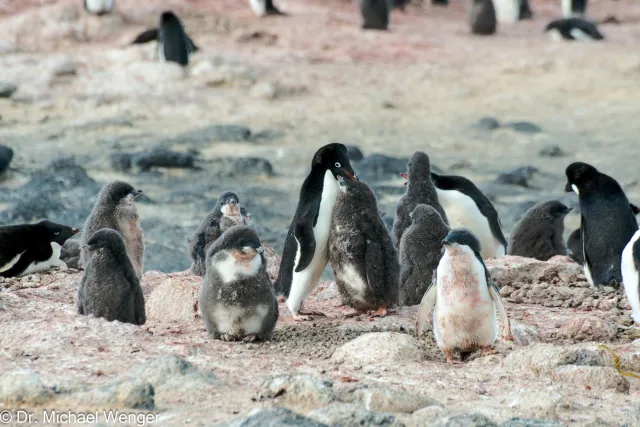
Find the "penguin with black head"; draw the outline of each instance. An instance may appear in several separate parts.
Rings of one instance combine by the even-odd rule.
[[[295,320],[309,320],[301,308],[303,301],[317,285],[324,269],[328,262],[328,243],[334,207],[340,192],[339,179],[356,181],[357,177],[350,163],[345,145],[338,143],[331,143],[320,148],[313,157],[311,164],[311,170],[302,185],[298,204],[285,241],[278,277],[275,284],[276,292],[287,296],[287,305]]]
[[[598,171],[594,166],[580,162],[576,162],[569,165],[566,170],[567,182],[565,188],[566,193],[573,191],[578,195],[581,218],[580,233],[582,241],[583,265],[586,278],[592,286],[612,285],[616,286],[622,283],[621,258],[624,248],[638,229],[638,225],[630,204],[623,190],[615,179]]]

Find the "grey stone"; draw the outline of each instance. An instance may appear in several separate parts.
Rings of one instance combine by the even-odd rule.
[[[566,155],[566,154],[559,146],[555,145],[551,145],[549,146],[544,147],[539,151],[539,155],[542,157],[549,157],[553,158],[558,157],[562,157]]]
[[[129,153],[111,153],[110,156],[110,163],[112,168],[117,171],[121,171],[125,172],[130,170],[132,166],[132,160],[133,154]]]
[[[359,162],[356,172],[359,177],[365,181],[374,181],[387,180],[393,178],[399,178],[400,173],[406,172],[406,166],[409,158],[398,158],[376,153],[368,156]]]
[[[0,144],[0,174],[4,173],[8,169],[13,158],[14,153],[11,148]]]
[[[18,405],[37,405],[47,403],[53,396],[53,392],[43,384],[41,380],[36,373],[28,369],[18,369],[4,373],[0,377],[0,401],[7,405],[13,406]]]
[[[358,162],[364,159],[364,156],[361,150],[358,146],[354,145],[346,145],[347,150],[347,154],[351,162]]]
[[[104,409],[104,408],[113,409],[119,408],[155,410],[154,394],[154,389],[150,383],[141,379],[124,379],[115,381],[91,390],[73,395],[71,399],[76,405]]]
[[[489,131],[494,130],[500,127],[501,126],[499,121],[494,117],[483,117],[477,121],[473,126],[473,128],[480,130],[487,130]]]
[[[269,161],[263,158],[257,157],[238,157],[236,158],[219,158],[211,161],[214,171],[213,175],[217,177],[234,177],[241,178],[251,176],[271,176],[274,174],[273,167]]]
[[[550,421],[533,419],[513,418],[501,424],[501,427],[561,427],[563,424],[556,421]]]
[[[177,143],[201,145],[212,142],[239,142],[249,140],[251,136],[251,130],[247,127],[235,125],[213,125],[208,127],[183,133],[164,141],[166,143]]]
[[[529,188],[529,181],[537,171],[536,167],[528,166],[518,168],[502,173],[496,178],[496,182],[501,184],[521,186],[522,187]]]
[[[542,129],[538,126],[532,123],[524,121],[519,122],[510,122],[504,126],[510,128],[515,131],[525,133],[537,133],[542,132]]]
[[[557,367],[554,371],[552,378],[557,381],[583,388],[589,389],[597,391],[612,390],[621,393],[628,394],[630,387],[629,381],[613,368],[596,366],[577,366],[571,365]]]
[[[304,374],[282,374],[267,378],[259,388],[256,394],[256,400],[260,401],[265,400],[279,399],[279,401],[285,402],[289,405],[307,407],[315,407],[332,402],[335,398],[332,387],[334,385],[330,382],[318,379],[310,375]]]
[[[57,61],[53,64],[52,68],[52,72],[53,76],[57,77],[68,76],[76,75],[77,71],[75,62],[69,58],[64,58]]]
[[[230,422],[217,424],[216,427],[284,427],[288,426],[311,427],[328,427],[328,425],[323,424],[284,408],[275,406],[269,408],[253,410],[247,417],[238,418]]]
[[[551,375],[557,367],[569,365],[590,366],[588,367],[601,366],[608,366],[610,362],[603,350],[595,350],[588,348],[575,346],[567,348],[550,344],[535,344],[528,347],[516,349],[505,358],[504,363],[505,368],[514,372],[529,373],[534,373],[537,375]]]
[[[64,244],[61,249],[60,259],[66,263],[67,267],[72,268],[79,268],[80,245],[80,241],[76,239],[68,239]]]
[[[17,86],[11,83],[3,81],[0,81],[0,98],[10,98],[17,90]]]
[[[165,149],[156,149],[136,154],[132,156],[131,161],[132,165],[140,169],[140,171],[147,171],[154,167],[175,168],[194,168],[195,156],[190,153],[185,153],[175,152]]]
[[[484,415],[472,413],[474,414],[459,414],[442,417],[436,421],[433,425],[437,427],[497,427],[497,424]]]
[[[355,400],[362,405],[365,409],[382,412],[402,412],[411,413],[415,411],[428,406],[441,405],[438,401],[428,396],[415,392],[395,390],[384,388],[373,387],[375,388],[365,388],[356,390],[354,394]]]
[[[363,408],[357,405],[344,403],[337,403],[326,407],[313,410],[307,414],[310,418],[330,426],[343,427],[375,426],[388,427],[404,427],[403,423],[399,422],[393,414],[371,411]]]
[[[376,332],[364,334],[336,349],[331,357],[333,361],[339,363],[346,363],[364,365],[370,365],[374,364],[419,362],[425,358],[419,342],[413,337],[407,334],[392,332]]]

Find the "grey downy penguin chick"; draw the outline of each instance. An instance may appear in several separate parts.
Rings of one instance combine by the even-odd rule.
[[[55,266],[66,268],[66,264],[60,259],[62,246],[71,237],[81,230],[45,220],[35,224],[24,224],[0,227],[0,277],[16,277],[46,271]]]
[[[468,9],[468,21],[472,34],[481,35],[492,35],[496,33],[497,25],[496,11],[492,0],[469,0]]]
[[[111,321],[117,320],[121,322],[142,325],[146,322],[145,303],[140,281],[127,253],[124,241],[119,233],[112,229],[104,228],[95,232],[87,242],[86,246],[89,256],[78,292],[77,309],[80,315],[91,315]]]
[[[391,9],[390,0],[358,0],[360,10],[363,21],[361,29],[383,30],[387,30],[388,26]]]
[[[278,317],[278,306],[274,290],[266,272],[263,250],[260,240],[254,230],[246,226],[235,226],[226,231],[208,250],[206,260],[207,269],[200,294],[200,308],[207,330],[214,338],[229,341],[242,340],[246,342],[269,339],[275,327]]]
[[[235,193],[229,191],[222,194],[214,207],[209,213],[194,235],[189,241],[189,254],[192,261],[191,270],[195,275],[204,276],[206,269],[205,261],[208,248],[219,238],[224,231],[232,226],[243,224],[239,199]]]
[[[287,305],[294,319],[299,321],[311,319],[306,314],[322,314],[301,311],[303,301],[316,286],[328,262],[328,243],[334,206],[340,193],[339,179],[348,179],[356,181],[358,179],[350,164],[346,147],[339,143],[330,143],[317,150],[311,162],[311,169],[301,187],[299,201],[286,238],[277,279],[275,285],[276,292],[287,296]]]
[[[594,167],[585,163],[575,162],[568,166],[565,172],[567,177],[566,192],[575,191],[578,195],[581,218],[581,234],[585,276],[592,286],[611,285],[615,286],[622,283],[621,264],[622,252],[638,228],[635,216],[626,195],[616,180],[611,177],[600,172]]]
[[[436,210],[431,206],[419,204],[410,215],[411,224],[402,236],[399,253],[400,263],[400,306],[410,306],[420,304],[421,300],[430,284],[438,266],[443,253],[442,240],[449,234],[450,229]]]
[[[621,268],[625,292],[632,309],[632,318],[636,324],[640,326],[640,241],[640,230],[633,235],[623,251],[621,264]]]
[[[397,252],[379,213],[375,196],[369,187],[362,181],[343,180],[339,182],[340,192],[334,208],[329,237],[329,261],[333,268],[336,283],[345,304],[360,312],[375,311],[374,315],[385,316],[388,308],[396,307],[398,300],[398,291],[399,269]]]
[[[393,227],[393,237],[395,246],[399,247],[402,235],[411,222],[409,216],[418,204],[425,204],[431,206],[438,211],[445,223],[449,223],[445,212],[439,201],[436,188],[431,178],[431,170],[429,156],[423,152],[415,152],[411,157],[407,165],[408,173],[400,174],[407,179],[406,187],[406,191],[397,204]]]
[[[453,356],[457,351],[463,362],[473,351],[482,350],[483,355],[489,353],[497,335],[496,308],[503,324],[502,339],[513,340],[509,321],[499,293],[499,289],[492,279],[480,255],[480,245],[478,239],[467,229],[452,229],[443,241],[445,252],[437,268],[435,280],[424,295],[418,314],[416,326],[417,337],[421,336],[429,314],[433,308],[433,331],[438,346],[444,353],[448,364],[454,363]]]
[[[485,259],[505,256],[507,249],[507,242],[502,231],[499,216],[492,203],[472,181],[462,176],[448,175],[441,175],[431,172],[431,178],[436,188],[439,201],[447,215],[448,223],[451,228],[467,228],[479,239],[482,249],[481,255]]]
[[[111,228],[120,233],[124,241],[127,251],[138,277],[142,277],[143,269],[144,249],[143,232],[135,203],[135,199],[141,194],[143,190],[137,190],[128,183],[121,181],[114,181],[104,186],[101,190],[91,213],[85,223],[81,240],[82,247],[80,260],[81,265],[85,265],[87,258],[87,252],[85,248],[90,237],[98,230],[104,228]]]
[[[564,218],[572,210],[560,202],[554,200],[536,204],[526,212],[521,220],[515,227],[510,237],[509,250],[509,255],[513,255],[532,258],[542,261],[546,261],[556,255],[567,255],[567,248],[563,240],[564,226]]]

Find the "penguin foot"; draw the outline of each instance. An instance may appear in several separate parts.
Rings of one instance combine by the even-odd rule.
[[[379,309],[375,311],[370,313],[370,316],[373,317],[384,317],[388,315],[388,309],[385,307],[380,307]]]
[[[297,314],[293,313],[292,316],[294,321],[300,322],[303,321],[309,321],[313,319],[310,316]]]
[[[280,303],[282,303],[286,302],[286,297],[283,295],[281,295],[277,297],[277,301]]]
[[[236,341],[236,337],[230,334],[221,334],[220,337],[221,340],[227,342]]]
[[[510,331],[507,333],[503,333],[501,336],[501,337],[503,341],[514,341],[514,338],[511,332]]]
[[[481,351],[481,355],[483,356],[487,356],[493,354],[493,350],[492,350],[491,346],[487,346],[489,347],[483,347]]]
[[[324,313],[319,311],[309,310],[301,310],[297,313],[299,314],[306,315],[314,315],[319,316],[326,317],[328,316]]]
[[[254,334],[252,335],[248,335],[243,338],[243,343],[252,343],[258,340],[259,340],[258,336]]]
[[[447,364],[452,365],[458,365],[462,364],[462,362],[458,360],[454,360],[454,355],[453,351],[444,351]]]

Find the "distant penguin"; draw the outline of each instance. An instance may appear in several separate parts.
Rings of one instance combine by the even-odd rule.
[[[579,227],[573,231],[569,236],[566,244],[568,251],[569,256],[577,263],[581,265],[584,265],[583,249],[582,245],[581,232]]]
[[[572,210],[557,200],[539,203],[527,211],[511,233],[509,245],[509,255],[533,258],[542,261],[546,261],[556,255],[567,255],[567,248],[563,240],[564,226],[564,218]]]
[[[311,170],[302,185],[298,204],[286,238],[280,265],[278,278],[275,284],[276,292],[287,296],[287,305],[295,320],[306,320],[301,309],[302,302],[316,286],[328,262],[328,243],[334,206],[340,193],[339,178],[356,181],[357,177],[351,166],[345,145],[338,143],[331,143],[320,148],[315,154],[311,163]]]
[[[433,5],[442,6],[446,6],[450,3],[449,2],[448,0],[431,0],[431,4]]]
[[[640,237],[640,230],[635,232],[631,239],[623,251],[622,255],[621,268],[624,287],[627,298],[631,306],[632,312],[632,317],[635,323],[640,326]]]
[[[491,202],[472,181],[462,176],[446,175],[439,175],[431,172],[431,178],[436,188],[439,202],[446,213],[450,228],[468,228],[480,241],[482,249],[481,255],[485,259],[505,256],[507,249],[507,242],[501,228],[501,223],[497,212]]]
[[[84,9],[90,13],[96,15],[100,16],[111,13],[115,8],[115,0],[84,0]]]
[[[562,0],[562,13],[564,18],[580,17],[584,17],[586,12],[587,0]]]
[[[442,240],[449,234],[450,229],[436,210],[430,206],[420,204],[410,213],[411,223],[402,236],[399,253],[400,265],[400,306],[410,306],[419,304],[427,289],[431,283],[442,256]]]
[[[177,16],[172,11],[166,11],[161,14],[158,32],[158,56],[161,61],[175,62],[183,66],[189,65],[189,55],[197,50],[195,46],[186,34],[182,24]]]
[[[159,33],[158,28],[151,28],[153,29],[148,29],[137,35],[135,39],[130,44],[143,44],[148,43],[154,41],[158,41],[158,35]],[[200,49],[185,32],[185,36],[187,40],[187,44],[188,48],[190,54],[194,53],[200,50]]]
[[[472,352],[481,349],[484,354],[488,354],[497,336],[496,307],[503,326],[502,337],[506,340],[513,340],[509,321],[500,296],[499,289],[492,279],[480,255],[480,242],[469,230],[457,228],[451,230],[443,241],[445,252],[438,266],[435,280],[424,295],[418,313],[416,325],[416,335],[420,337],[429,314],[433,308],[433,332],[437,345],[444,353],[448,364],[455,363],[453,359],[454,353],[460,353],[461,360],[465,361]]]
[[[280,15],[287,15],[282,12],[273,4],[273,0],[249,0],[250,6],[252,10],[257,16]]]
[[[604,36],[598,31],[596,24],[580,18],[570,18],[566,19],[554,20],[546,26],[545,31],[552,35],[554,39],[593,41],[603,40]]]
[[[205,260],[208,249],[220,236],[225,230],[233,226],[244,224],[238,197],[235,193],[228,191],[220,196],[216,204],[199,227],[194,235],[189,242],[189,252],[192,262],[191,269],[193,273],[200,276],[204,276],[206,269]]]
[[[389,22],[390,10],[389,0],[358,0],[361,14],[363,21],[361,29],[383,30],[387,30]]]
[[[66,268],[66,264],[60,259],[62,245],[71,237],[79,232],[78,229],[58,224],[47,220],[34,224],[25,224],[0,227],[0,277],[14,277],[46,271],[55,266]]]
[[[88,259],[78,292],[77,309],[79,314],[104,318],[109,321],[117,321],[139,325],[146,323],[145,304],[143,293],[138,275],[133,266],[127,252],[124,241],[119,233],[113,229],[103,228],[94,233],[86,243],[88,255]]]
[[[531,9],[529,4],[529,0],[521,0],[520,3],[519,16],[519,20],[533,19],[533,13]]]
[[[583,250],[585,276],[590,284],[596,286],[622,283],[621,268],[621,260],[622,252],[638,228],[637,222],[628,200],[621,187],[615,179],[598,171],[594,166],[580,162],[576,162],[569,165],[566,169],[567,183],[565,187],[566,192],[575,191],[578,195],[581,218],[580,226]]]
[[[141,194],[142,190],[137,190],[128,183],[121,181],[114,181],[102,187],[91,213],[85,223],[81,240],[81,245],[86,246],[89,239],[97,230],[104,228],[110,228],[119,232],[124,240],[126,249],[138,276],[141,277],[143,272],[144,248],[143,232],[135,203],[135,199]],[[86,249],[82,248],[80,262],[82,266],[88,261]]]
[[[431,177],[431,170],[430,161],[428,155],[423,152],[418,151],[413,154],[409,160],[407,167],[408,173],[401,174],[407,181],[405,194],[401,197],[396,207],[396,211],[393,228],[393,236],[396,247],[399,247],[402,235],[410,223],[409,215],[419,203],[429,205],[436,209],[441,216],[444,222],[448,224],[448,220],[445,212],[438,199],[437,191]]]
[[[344,303],[360,312],[375,311],[374,315],[385,316],[388,308],[398,306],[398,296],[399,266],[397,252],[379,213],[375,196],[369,187],[363,181],[339,180],[340,193],[334,207],[328,242],[329,261],[334,271],[335,281]]]
[[[200,309],[207,331],[216,339],[250,342],[269,339],[275,327],[278,317],[278,303],[271,282],[268,277],[261,242],[253,229],[245,226],[237,226],[229,229],[208,249],[206,260],[206,274],[201,288],[199,300]]]
[[[471,31],[472,34],[481,35],[490,35],[495,34],[497,27],[496,11],[492,0],[469,0],[467,16]]]

